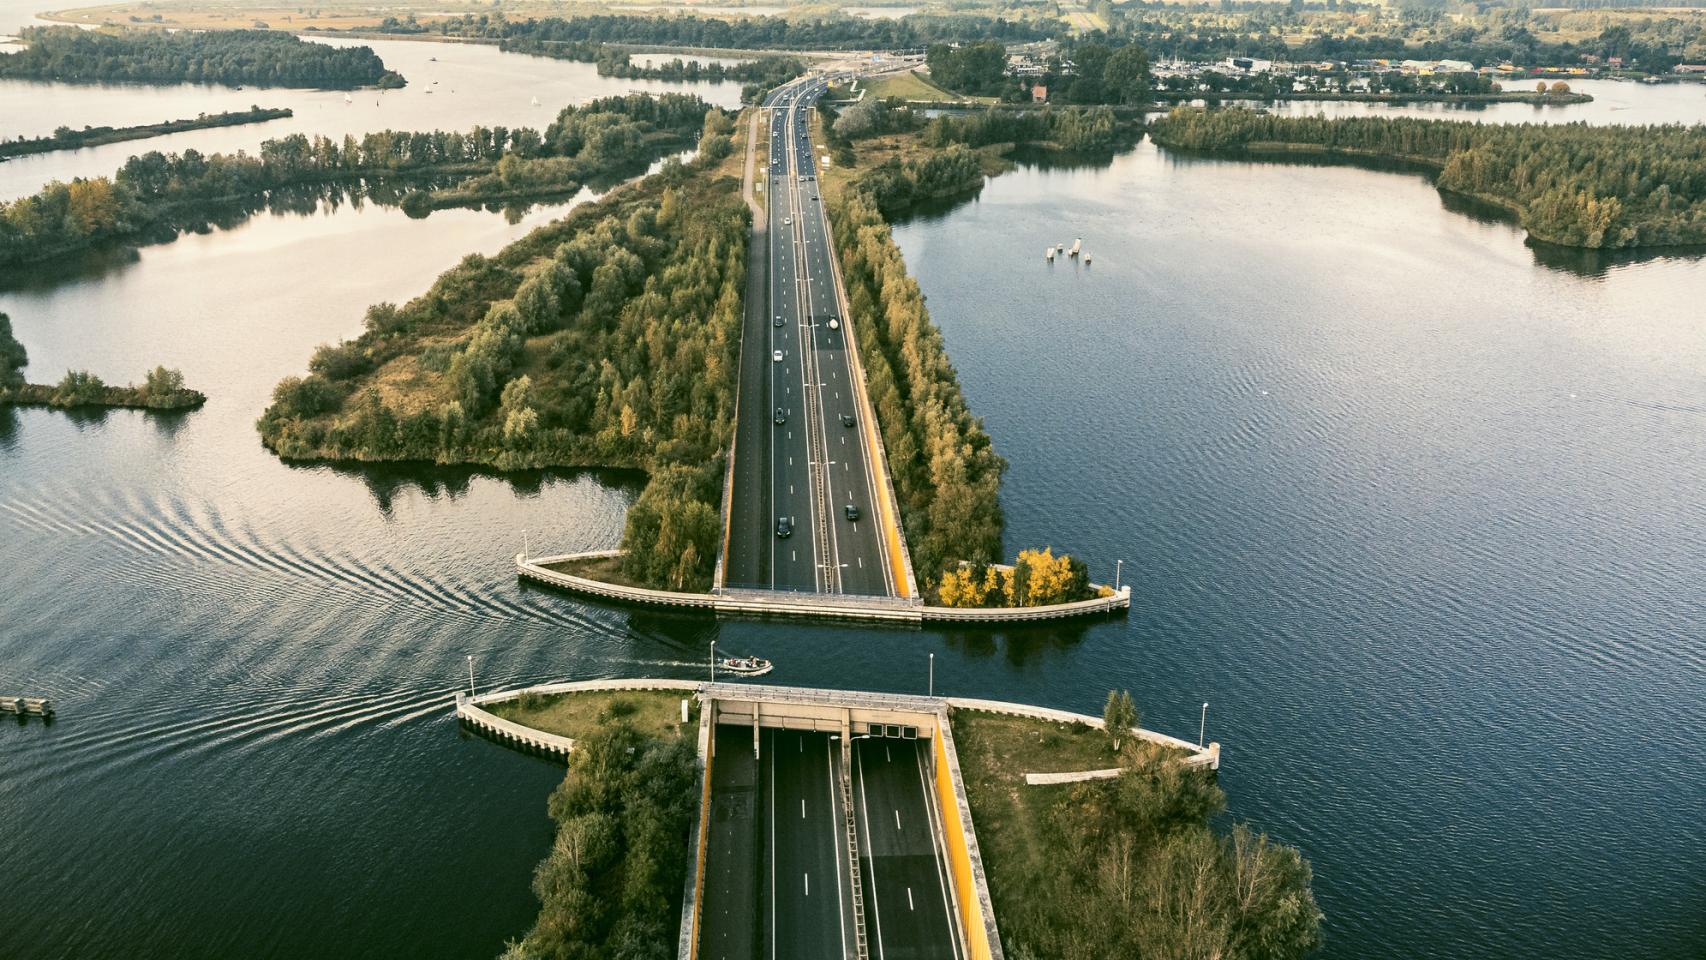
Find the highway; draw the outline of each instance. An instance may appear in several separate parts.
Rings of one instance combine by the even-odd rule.
[[[754,960],[758,957],[759,921],[756,898],[759,871],[757,813],[759,807],[758,764],[753,754],[751,730],[736,726],[718,726],[714,733],[711,796],[699,955],[706,960]]]
[[[895,595],[894,563],[872,496],[878,482],[865,439],[865,414],[856,400],[841,294],[833,270],[830,228],[821,199],[808,127],[814,105],[827,87],[822,79],[805,78],[773,91],[766,100],[770,146],[762,182],[766,217],[755,228],[753,258],[763,257],[763,296],[749,296],[743,332],[738,415],[723,582],[726,587],[877,596]],[[779,520],[790,525],[786,537],[778,533]]]
[[[921,755],[929,741],[889,739],[866,739],[855,742],[853,795],[860,846],[871,959],[876,960],[959,960],[961,953],[948,895],[946,866],[939,857],[929,793],[928,767]]]
[[[763,846],[767,854],[760,897],[764,907],[759,920],[765,948],[760,955],[775,960],[840,960],[854,954],[852,904],[842,827],[843,820],[836,779],[840,747],[824,733],[766,729],[762,733],[761,787],[765,797]]]

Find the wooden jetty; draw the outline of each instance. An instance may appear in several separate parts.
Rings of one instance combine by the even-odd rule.
[[[55,714],[51,699],[44,697],[6,696],[0,696],[0,713],[14,713],[21,716],[28,715],[37,715],[46,718],[50,718]]]

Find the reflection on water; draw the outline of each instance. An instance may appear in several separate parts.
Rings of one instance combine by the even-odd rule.
[[[0,725],[0,860],[38,871],[0,900],[7,950],[26,957],[491,957],[532,921],[531,871],[551,842],[543,803],[562,768],[458,733],[448,711],[472,655],[480,689],[577,677],[698,676],[709,643],[774,659],[777,681],[922,693],[934,652],[936,691],[1096,711],[1110,686],[1132,690],[1150,727],[1188,736],[1206,699],[1233,811],[1313,858],[1333,958],[1497,955],[1508,942],[1546,957],[1697,957],[1697,876],[1706,846],[1688,813],[1706,788],[1691,750],[1706,737],[1701,698],[1706,452],[1706,347],[1693,320],[1706,266],[1688,255],[1558,270],[1509,223],[1440,198],[1422,179],[1351,167],[1185,160],[1145,145],[1104,163],[1020,167],[967,202],[896,228],[976,409],[1012,466],[1004,493],[1009,548],[1050,545],[1085,555],[1100,578],[1121,558],[1135,594],[1129,617],[995,632],[925,632],[735,623],[608,609],[517,582],[513,554],[617,544],[634,477],[581,471],[504,475],[423,465],[284,465],[264,451],[252,426],[279,377],[301,372],[314,345],[356,333],[367,304],[412,298],[467,252],[492,252],[564,208],[534,210],[514,224],[481,211],[444,210],[421,222],[375,204],[315,204],[314,215],[280,212],[0,292],[40,380],[74,366],[123,382],[157,362],[181,368],[209,404],[171,419],[118,410],[93,418],[0,407],[0,689],[51,695],[62,707],[56,724]],[[526,90],[531,70],[591,67],[468,52],[502,102]],[[1042,263],[1040,244],[1082,235],[1096,265]]]
[[[1023,168],[989,183],[974,202],[895,230],[945,335],[970,401],[1011,466],[1003,490],[1008,549],[1047,545],[1084,554],[1099,573],[1121,558],[1135,598],[1127,621],[1088,625],[1068,649],[971,637],[948,662],[985,686],[1095,710],[1097,691],[1129,684],[1150,723],[1181,736],[1195,733],[1192,709],[1209,700],[1208,735],[1225,743],[1231,810],[1312,857],[1332,957],[1453,957],[1498,953],[1503,942],[1549,957],[1697,956],[1700,943],[1690,912],[1706,842],[1677,800],[1706,794],[1706,777],[1673,752],[1706,737],[1698,679],[1706,665],[1706,597],[1695,582],[1706,548],[1694,533],[1706,519],[1706,350],[1691,303],[1706,286],[1706,262],[1689,255],[1566,263],[1524,245],[1522,232],[1493,211],[1440,196],[1423,177],[1344,166],[1182,158],[1147,144],[1099,169]],[[1081,235],[1095,262],[1043,262],[1042,244]]]
[[[0,164],[0,200],[33,194],[48,180],[113,174],[130,156],[147,151],[256,152],[263,141],[298,133],[338,138],[381,130],[468,130],[476,125],[545,128],[561,108],[598,97],[638,92],[691,92],[718,106],[738,107],[741,83],[671,82],[598,77],[595,65],[502,53],[495,46],[404,41],[358,41],[370,47],[411,82],[401,90],[355,92],[346,104],[343,92],[246,88],[241,90],[208,85],[81,85],[0,79],[0,111],[9,137],[46,135],[60,125],[128,126],[261,106],[292,108],[295,116],[259,124],[183,132],[162,137],[18,158]]]

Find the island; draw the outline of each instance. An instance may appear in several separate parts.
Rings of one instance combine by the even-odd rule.
[[[258,123],[294,116],[290,108],[263,108],[254,105],[247,111],[232,111],[213,114],[200,114],[196,118],[116,128],[108,126],[86,126],[79,131],[64,126],[57,128],[51,136],[0,141],[0,159],[88,147],[148,138],[193,130]]]
[[[166,31],[140,29],[88,30],[65,26],[24,27],[17,37],[24,50],[0,55],[0,77],[82,83],[128,82],[154,84],[196,83],[334,89],[366,87],[393,88],[404,86],[404,78],[389,69],[369,47],[340,47],[304,41],[292,35],[264,30]]]
[[[13,334],[9,316],[0,311],[0,405],[43,406],[65,409],[111,407],[166,411],[193,409],[205,404],[206,396],[187,387],[180,371],[158,366],[147,373],[141,385],[109,386],[98,377],[85,371],[68,371],[57,385],[29,384],[21,372],[28,362],[27,352]]]
[[[1706,244],[1706,127],[1479,124],[1409,118],[1361,117],[1284,117],[1243,109],[1179,108],[1149,124],[1150,136],[1167,148],[1276,159],[1316,157],[1400,161],[1435,171],[1437,188],[1508,209],[1536,242],[1566,247],[1624,249]]]

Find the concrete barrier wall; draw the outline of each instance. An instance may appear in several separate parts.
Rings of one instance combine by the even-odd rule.
[[[655,590],[604,582],[548,569],[548,565],[575,560],[598,559],[620,556],[621,550],[605,550],[536,558],[516,557],[518,575],[529,580],[581,594],[633,605],[689,611],[703,611],[726,617],[878,622],[907,626],[950,623],[991,626],[1012,623],[1048,621],[1111,613],[1129,607],[1131,591],[1128,585],[1112,595],[1068,604],[1015,608],[956,608],[921,606],[914,601],[846,595],[797,594],[748,590],[706,594]]]
[[[697,742],[698,772],[701,800],[699,814],[689,838],[689,849],[692,853],[691,864],[685,884],[678,948],[678,960],[697,960],[709,837],[709,820],[711,805],[711,764],[713,760],[711,745],[714,734],[714,718],[709,715],[713,708],[702,702]]]
[[[529,559],[522,555],[516,557],[518,573],[524,578],[584,594],[638,605],[689,610],[714,611],[715,596],[707,594],[654,590],[604,582],[548,569],[546,565],[574,560],[620,556],[621,550],[607,550]]]
[[[1001,608],[959,608],[928,606],[921,608],[921,618],[924,623],[981,623],[992,624],[1063,619],[1108,613],[1129,608],[1131,591],[1130,586],[1123,586],[1110,596],[1093,598],[1078,602],[1035,607]]]
[[[967,960],[1000,960],[1004,956],[978,847],[949,724],[943,723],[943,733],[934,740],[936,790],[943,821],[943,834],[949,864],[955,903],[966,938]]]

